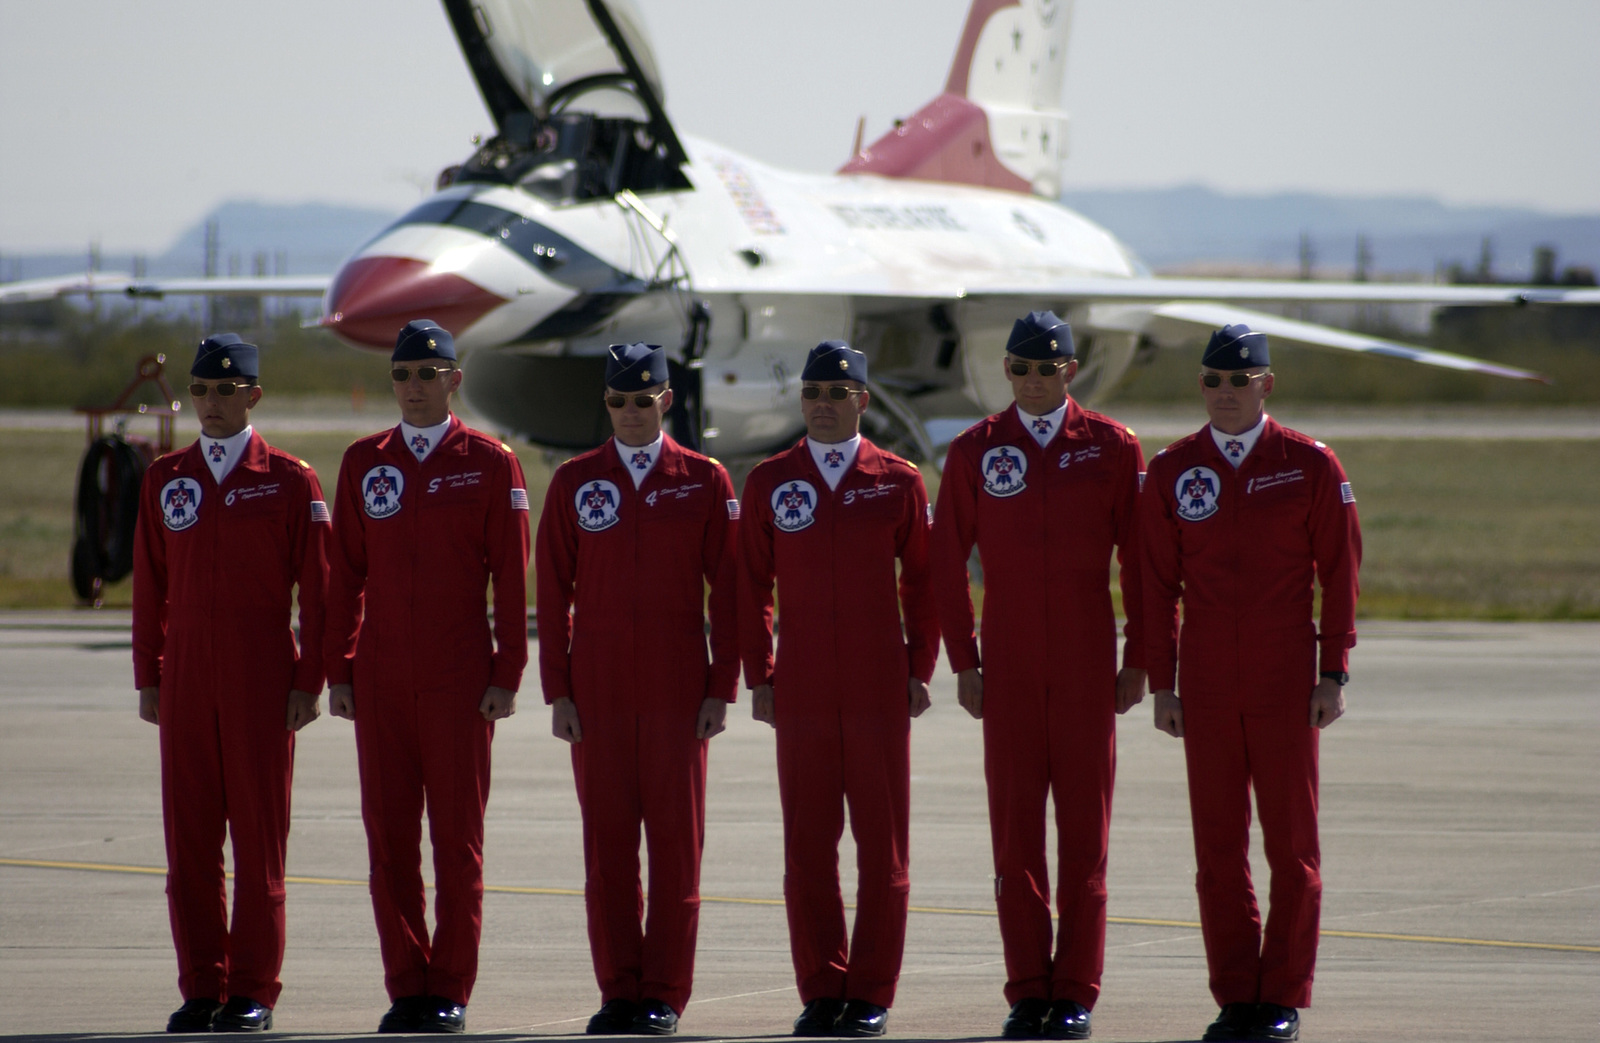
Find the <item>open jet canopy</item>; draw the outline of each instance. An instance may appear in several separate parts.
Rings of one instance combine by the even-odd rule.
[[[613,196],[622,191],[647,192],[692,188],[680,169],[688,158],[665,114],[657,64],[631,0],[442,0],[452,27],[499,132],[464,164],[441,177],[442,182],[486,182],[518,185],[548,200],[563,202]]]

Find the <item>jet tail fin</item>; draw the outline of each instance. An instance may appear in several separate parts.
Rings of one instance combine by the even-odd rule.
[[[1060,104],[1073,0],[973,0],[943,94],[853,157],[839,173],[873,173],[881,176],[971,184],[1054,197],[1060,193],[1061,167],[1067,153],[1068,118]]]

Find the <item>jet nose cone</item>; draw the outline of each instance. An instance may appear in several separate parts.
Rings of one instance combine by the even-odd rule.
[[[490,311],[507,301],[456,274],[432,272],[426,262],[400,257],[362,257],[347,263],[338,273],[328,293],[321,324],[345,339],[360,346],[391,349],[399,330],[411,319],[430,318],[457,335]]]

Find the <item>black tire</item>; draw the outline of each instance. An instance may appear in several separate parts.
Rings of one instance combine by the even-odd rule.
[[[145,455],[139,447],[118,436],[106,436],[93,443],[86,452],[80,469],[76,510],[76,536],[72,557],[73,587],[82,599],[92,599],[94,578],[110,583],[124,578],[132,571],[134,539],[141,483],[147,466]]]

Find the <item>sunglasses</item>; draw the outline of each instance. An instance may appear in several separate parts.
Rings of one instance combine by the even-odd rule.
[[[666,393],[666,388],[653,394],[643,393],[628,395],[617,393],[608,393],[604,398],[605,404],[612,409],[624,409],[630,399],[637,408],[643,410],[651,408],[661,396]]]
[[[1052,377],[1059,371],[1065,371],[1070,362],[1053,362],[1049,361],[1032,363],[1014,360],[1008,363],[1009,372],[1014,376],[1023,377],[1027,376],[1035,368],[1041,377]]]
[[[824,388],[818,386],[806,385],[801,388],[801,395],[804,400],[813,401],[820,399],[825,392],[829,400],[842,402],[854,395],[861,394],[863,390],[837,385]]]
[[[1228,375],[1228,383],[1235,388],[1242,389],[1248,387],[1252,381],[1270,375],[1266,373],[1254,374],[1248,374],[1240,372],[1233,372]],[[1214,389],[1220,386],[1223,378],[1222,374],[1216,373],[1203,373],[1201,376],[1203,387]]]
[[[225,398],[233,396],[236,392],[245,391],[257,385],[252,383],[242,382],[224,381],[214,385],[209,385],[201,383],[193,383],[188,386],[188,390],[192,397],[199,399],[205,398],[210,391],[214,391],[221,397]]]
[[[430,365],[421,365],[412,370],[402,366],[396,366],[391,371],[391,378],[396,383],[406,383],[414,372],[418,379],[425,382],[434,380],[441,374],[447,374],[454,371],[456,367],[445,367]]]

